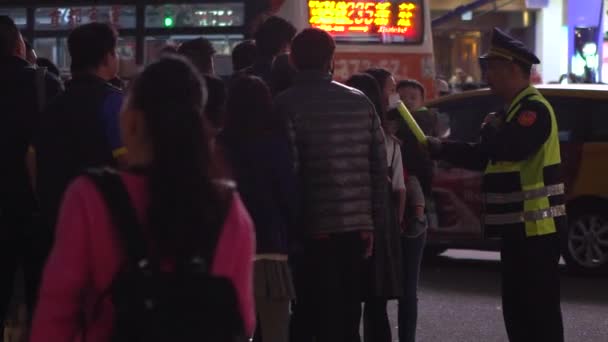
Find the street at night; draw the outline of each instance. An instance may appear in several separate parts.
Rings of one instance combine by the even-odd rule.
[[[462,250],[449,250],[437,258],[423,261],[419,295],[420,308],[417,333],[418,341],[423,342],[441,341],[446,342],[502,342],[507,340],[502,314],[500,295],[500,272],[499,253]],[[608,277],[580,277],[567,275],[562,264],[562,304],[566,341],[587,342],[601,342],[606,341],[608,334]],[[390,303],[389,309],[393,323],[396,316],[396,303]],[[397,336],[394,329],[393,337]]]

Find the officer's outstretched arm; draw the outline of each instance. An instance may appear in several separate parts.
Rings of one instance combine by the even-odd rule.
[[[429,138],[430,140],[429,146],[434,159],[443,160],[460,167],[473,170],[483,170],[487,164],[488,160],[488,157],[483,145],[480,143],[467,143],[451,141],[440,141],[435,138]]]

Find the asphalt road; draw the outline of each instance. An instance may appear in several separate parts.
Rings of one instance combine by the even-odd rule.
[[[419,298],[418,341],[423,342],[496,342],[508,341],[503,321],[500,294],[500,286],[499,253],[450,250],[437,259],[425,260],[422,271]],[[564,272],[562,279],[562,307],[564,318],[566,341],[579,342],[608,342],[608,276],[590,278],[569,276]],[[393,325],[396,329],[396,306],[393,301],[389,306],[389,311]],[[397,340],[396,330],[392,336]]]

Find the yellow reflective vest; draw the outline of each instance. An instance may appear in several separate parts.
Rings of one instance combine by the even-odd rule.
[[[505,120],[505,124],[512,124],[525,101],[531,101],[539,103],[548,110],[551,122],[550,134],[540,149],[527,159],[519,161],[489,161],[485,171],[485,178],[493,177],[492,187],[485,187],[485,209],[484,221],[486,228],[513,229],[524,226],[526,236],[530,237],[555,233],[557,229],[556,219],[565,218],[566,210],[564,203],[564,186],[561,181],[560,168],[561,162],[557,120],[552,107],[549,103],[534,87],[530,86],[517,96],[509,107]]]

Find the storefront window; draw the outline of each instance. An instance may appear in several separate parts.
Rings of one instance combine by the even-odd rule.
[[[0,15],[7,16],[13,19],[18,28],[23,29],[27,26],[27,18],[26,9],[24,8],[0,8]]]
[[[146,7],[146,28],[152,28],[195,27],[239,27],[244,25],[245,13],[245,4],[236,2],[234,3],[189,4],[182,4],[150,5]]]
[[[69,74],[70,65],[71,61],[67,44],[67,38],[51,37],[53,38],[38,38],[34,40],[34,46],[38,56],[47,58],[57,65],[62,74]],[[132,37],[121,37],[118,41],[117,52],[119,59],[120,68],[119,75],[124,78],[129,78],[134,75],[137,71],[135,56],[135,39]]]
[[[93,22],[99,22],[108,23],[120,29],[126,29],[135,28],[136,24],[136,15],[135,6],[126,6],[117,5],[113,6],[93,6],[67,7],[55,7],[37,8],[35,11],[35,30],[60,30],[71,29],[77,26]]]
[[[68,74],[70,62],[67,46],[67,38],[51,37],[53,38],[36,38],[34,41],[34,48],[38,56],[46,58],[52,61],[60,70],[62,74]]]

